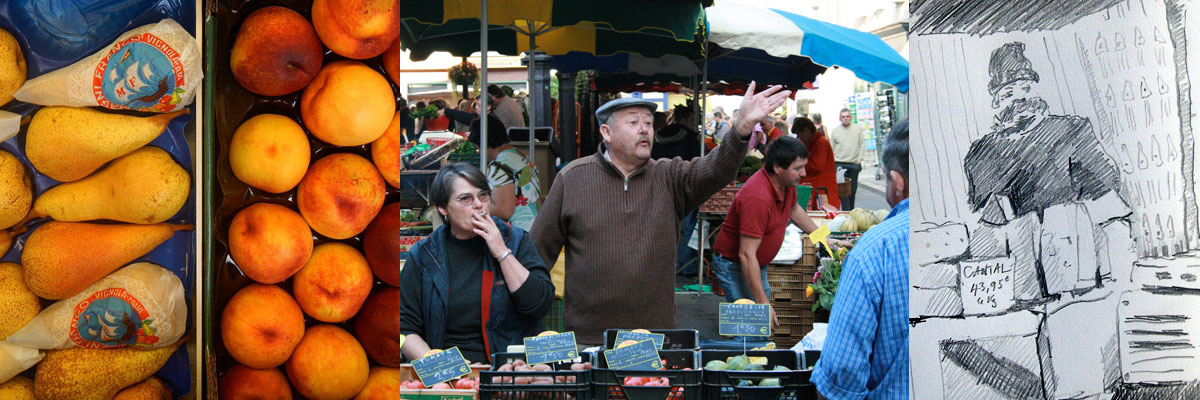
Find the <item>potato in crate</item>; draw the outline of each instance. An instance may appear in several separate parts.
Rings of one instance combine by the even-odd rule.
[[[493,369],[481,372],[480,399],[485,400],[495,399],[510,400],[590,400],[589,384],[592,378],[592,366],[590,353],[580,353],[580,359],[552,363],[531,365],[525,362],[525,353],[494,353],[492,357]]]

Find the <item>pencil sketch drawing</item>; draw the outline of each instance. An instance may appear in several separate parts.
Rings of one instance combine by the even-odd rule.
[[[1200,0],[962,1],[925,0],[911,2],[912,118],[917,133],[911,154],[914,169],[910,298],[911,398],[928,399],[989,398],[1008,399],[1200,399],[1200,276],[1200,223],[1193,118],[1200,110],[1192,100],[1200,91],[1191,85],[1192,72],[1200,68],[1200,34]]]

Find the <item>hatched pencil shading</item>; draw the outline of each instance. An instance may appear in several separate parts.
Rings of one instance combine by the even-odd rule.
[[[1192,71],[1200,70],[1200,34],[1200,2],[1191,0],[968,1],[920,0],[911,3],[912,119],[916,133],[911,155],[914,164],[910,285],[911,398],[926,399],[989,398],[1012,399],[1200,399],[1200,189],[1195,185],[1197,152],[1191,117],[1200,111],[1191,101],[1200,91],[1191,85]]]

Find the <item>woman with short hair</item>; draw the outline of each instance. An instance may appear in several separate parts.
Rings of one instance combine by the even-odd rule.
[[[471,362],[490,362],[490,353],[506,351],[508,345],[522,344],[522,338],[538,334],[543,328],[542,319],[552,304],[554,293],[548,270],[525,230],[510,227],[489,213],[492,200],[487,178],[477,167],[463,162],[442,167],[432,182],[430,197],[444,223],[411,248],[401,275],[400,331],[402,336],[401,350],[409,360],[420,358],[429,350],[456,347]]]

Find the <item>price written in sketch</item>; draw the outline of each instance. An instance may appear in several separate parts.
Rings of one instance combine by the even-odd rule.
[[[1013,275],[1011,260],[1007,258],[998,258],[981,261],[967,262],[961,263],[961,274],[963,305],[965,314],[988,314],[1006,310],[1014,304]]]
[[[719,334],[724,335],[759,336],[770,336],[770,306],[766,304],[747,304],[719,303]]]

